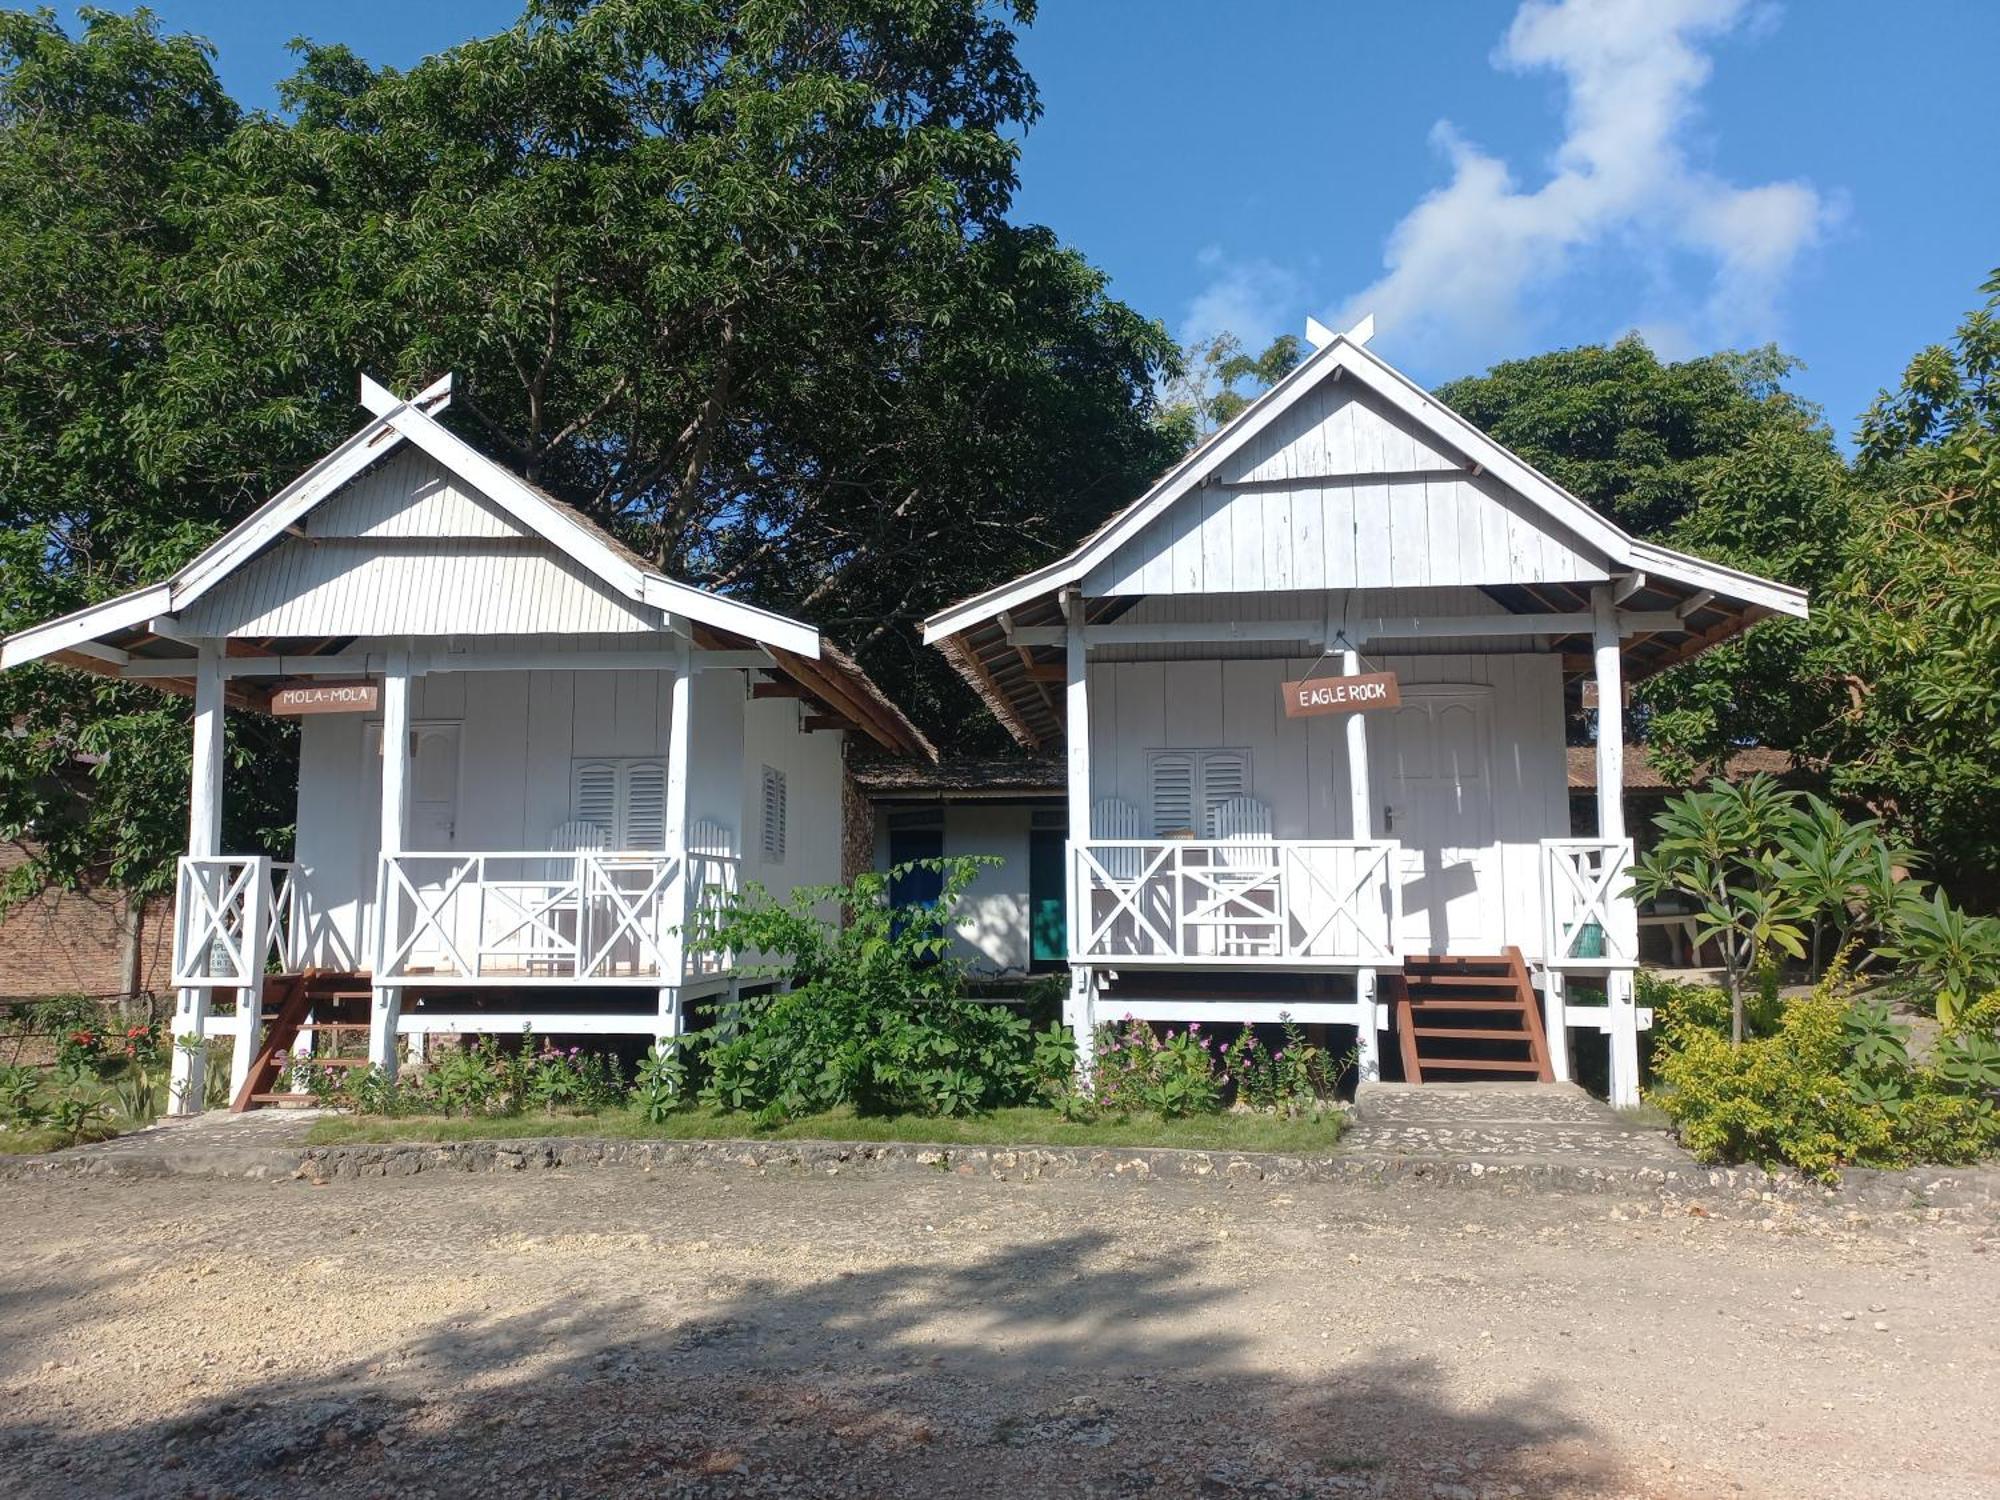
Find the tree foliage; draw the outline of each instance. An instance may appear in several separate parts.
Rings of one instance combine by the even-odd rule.
[[[1991,300],[1964,320],[1952,345],[1927,348],[1912,361],[1898,390],[1881,396],[1862,421],[1856,518],[1843,543],[1838,584],[1823,602],[1824,628],[1813,665],[1841,687],[1841,703],[1812,747],[1828,760],[1835,789],[1874,805],[1935,851],[1941,877],[1990,904],[2000,890],[2000,628],[2000,318],[2000,272],[1984,286]]]
[[[75,36],[48,14],[0,16],[0,277],[13,293],[0,320],[0,555],[9,628],[165,574],[352,428],[357,370],[409,389],[447,369],[457,377],[450,419],[466,436],[682,576],[820,622],[948,740],[978,739],[989,722],[913,629],[928,609],[1053,556],[1141,487],[1178,449],[1154,418],[1154,384],[1178,359],[1163,330],[1108,295],[1104,276],[1044,228],[1011,221],[1019,133],[1039,110],[1014,42],[1033,0],[535,0],[517,25],[400,71],[373,67],[342,46],[302,44],[282,116],[244,115],[220,88],[205,44],[162,34],[151,18],[87,11]],[[47,841],[35,878],[105,867],[126,883],[159,878],[184,817],[184,707],[45,670],[8,678],[5,705],[29,732],[0,758],[0,831]],[[267,725],[236,725],[230,807],[260,826],[287,822],[286,745]]]

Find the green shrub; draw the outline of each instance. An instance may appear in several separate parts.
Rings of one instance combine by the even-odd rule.
[[[1183,1030],[1170,1029],[1163,1034],[1148,1024],[1129,1017],[1118,1023],[1099,1026],[1090,1084],[1091,1105],[1097,1112],[1114,1115],[1150,1113],[1169,1120],[1221,1110],[1225,1080],[1214,1042],[1203,1036],[1198,1022]]]
[[[802,888],[780,903],[755,886],[721,917],[708,943],[721,950],[763,955],[762,972],[790,978],[790,988],[727,1004],[716,1026],[689,1039],[708,1072],[702,1097],[727,1109],[753,1112],[764,1125],[844,1106],[866,1113],[960,1115],[1027,1101],[1041,1089],[1063,1048],[1059,1040],[1039,1044],[1027,1020],[1004,1008],[967,1001],[963,966],[951,955],[950,928],[958,901],[977,871],[992,859],[927,860],[858,877],[852,885]],[[894,882],[919,869],[941,876],[941,894],[933,903],[896,908],[889,898]],[[828,914],[838,907],[849,915],[844,925]]]
[[[1933,1069],[1911,1064],[1904,1031],[1878,1002],[1852,1003],[1839,966],[1811,995],[1786,1002],[1773,1032],[1731,1045],[1727,1012],[1696,992],[1678,996],[1655,1015],[1662,1034],[1654,1060],[1659,1084],[1651,1098],[1673,1121],[1682,1143],[1701,1160],[1789,1164],[1824,1181],[1849,1165],[1892,1167],[1924,1162],[1964,1163],[2000,1148],[2000,1116],[1994,1111],[1990,1081],[1976,1042],[1948,1046]]]

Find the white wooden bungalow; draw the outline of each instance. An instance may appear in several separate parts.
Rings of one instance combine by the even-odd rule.
[[[1370,325],[1340,336],[1310,324],[1313,352],[1291,373],[1066,557],[933,616],[925,628],[1023,747],[1067,754],[1069,1019],[1084,1039],[1100,1019],[1271,1021],[1286,1011],[1302,1022],[1354,1027],[1364,1076],[1379,1075],[1382,1031],[1393,1029],[1405,1078],[1569,1077],[1572,1032],[1604,1032],[1614,1100],[1637,1095],[1636,921],[1625,878],[1631,849],[1621,805],[1622,715],[1598,714],[1595,836],[1572,838],[1565,772],[1565,708],[1622,702],[1626,684],[1690,658],[1770,614],[1804,615],[1802,592],[1633,538],[1459,417],[1367,349]],[[1363,670],[1394,675],[1397,706],[1288,717],[1284,685],[1303,683],[1319,708]]]
[[[932,757],[931,747],[861,671],[807,625],[673,580],[563,504],[484,456],[435,420],[450,395],[449,376],[407,401],[363,378],[369,422],[171,578],[7,638],[4,666],[44,659],[193,695],[195,705],[190,827],[179,875],[174,952],[175,1035],[232,1033],[237,1106],[280,1091],[279,1051],[333,1050],[343,1031],[367,1031],[366,1059],[393,1069],[400,1038],[477,1031],[672,1037],[688,1003],[732,985],[732,958],[689,941],[703,914],[745,879],[782,891],[839,879],[843,739],[854,734],[902,756]],[[295,857],[221,848],[225,712],[303,712]],[[176,1053],[175,1096],[194,1108],[203,1096],[197,1062]]]

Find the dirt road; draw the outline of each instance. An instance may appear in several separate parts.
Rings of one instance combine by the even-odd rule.
[[[42,1496],[594,1495],[1117,1496],[1981,1496],[2000,1494],[2000,1229],[1909,1215],[1855,1227],[1782,1216],[1771,1224],[1582,1196],[1360,1186],[1289,1189],[1068,1181],[1023,1184],[895,1174],[822,1178],[606,1171],[333,1184],[97,1180],[0,1183],[0,1494]]]

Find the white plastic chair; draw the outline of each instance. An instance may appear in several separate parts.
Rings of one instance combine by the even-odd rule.
[[[1251,796],[1235,796],[1211,806],[1207,819],[1207,837],[1217,844],[1213,880],[1217,894],[1217,946],[1224,954],[1274,954],[1280,950],[1280,939],[1286,917],[1270,808]]]
[[[1134,840],[1144,837],[1140,811],[1136,805],[1115,796],[1098,800],[1092,805],[1090,837],[1094,839]],[[1100,857],[1100,862],[1108,875],[1117,880],[1127,881],[1136,878],[1142,866],[1142,851],[1137,849],[1116,849],[1105,851]]]

